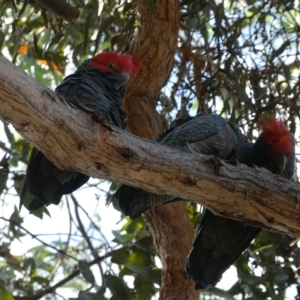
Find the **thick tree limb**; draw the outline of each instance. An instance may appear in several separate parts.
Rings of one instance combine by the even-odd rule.
[[[154,140],[162,130],[160,118],[156,110],[157,98],[173,67],[174,56],[178,46],[177,41],[180,22],[179,0],[168,0],[150,1],[136,0],[139,19],[139,25],[129,51],[142,62],[142,68],[137,76],[131,80],[124,105],[124,109],[127,114],[127,130],[141,137]],[[160,256],[163,267],[162,278],[162,287],[160,293],[160,300],[194,300],[199,299],[199,291],[195,291],[193,281],[185,279],[185,260],[191,248],[194,232],[187,215],[186,207],[183,202],[178,202],[163,207],[159,206],[151,209],[142,215],[150,229]],[[181,214],[177,215],[179,210]]]
[[[24,72],[2,57],[0,57],[0,99],[1,103],[0,112],[2,118],[13,125],[24,137],[30,141],[60,168],[82,172],[90,176],[127,183],[160,194],[171,194],[206,206],[213,211],[218,214],[278,232],[296,236],[300,236],[300,214],[299,203],[300,187],[298,183],[291,182],[262,168],[249,168],[243,165],[232,165],[212,157],[194,153],[190,153],[137,137],[118,128],[108,123],[100,124],[93,122],[92,117],[62,101],[53,91],[45,88]]]

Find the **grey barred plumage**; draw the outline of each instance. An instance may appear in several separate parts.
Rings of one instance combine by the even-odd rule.
[[[110,121],[119,127],[125,129],[125,122],[126,116],[121,107],[122,101],[125,95],[126,89],[126,85],[131,75],[136,73],[140,67],[140,63],[130,55],[120,55],[108,52],[99,54],[92,58],[82,63],[74,74],[67,76],[60,85],[56,88],[56,92],[66,100],[76,106],[93,113],[98,117],[104,120]],[[39,151],[33,148],[29,161],[24,185],[20,200],[20,209],[28,192],[35,197],[28,207],[29,210],[35,210],[45,205],[54,204],[58,204],[64,194],[72,193],[88,181],[89,177],[83,174],[70,171],[60,170]]]
[[[199,115],[195,117],[184,117],[174,122],[164,133],[159,136],[158,141],[165,144],[209,155],[214,155],[219,158],[236,160],[251,167],[255,166],[264,167],[289,179],[293,176],[295,163],[294,140],[291,134],[286,130],[282,124],[271,117],[270,125],[267,121],[267,137],[261,134],[256,143],[250,143],[237,126],[216,115]],[[223,273],[231,266],[262,229],[249,226],[239,222],[214,215],[209,210],[205,209],[197,225],[194,241],[186,262],[186,276],[196,281],[195,289],[203,289],[216,284],[221,278]],[[152,206],[159,204],[163,204],[178,200],[174,196],[158,195],[128,186],[123,185],[115,194],[121,208],[125,215],[135,218]],[[279,147],[273,142],[277,140]],[[276,150],[282,146],[282,151]],[[276,158],[273,154],[275,148]],[[267,139],[271,143],[266,143]]]
[[[126,115],[121,109],[122,101],[125,95],[126,90],[126,86],[122,85],[119,89],[114,88],[119,77],[107,74],[98,69],[87,67],[84,72],[77,72],[65,78],[61,84],[56,88],[56,92],[62,96],[63,96],[76,104],[75,97],[81,105],[97,114],[104,119],[112,122],[117,126],[124,129],[126,128],[125,121]],[[128,82],[124,82],[125,85]]]
[[[207,208],[203,213],[197,227],[192,248],[186,262],[186,269],[188,277],[192,277],[196,283],[195,289],[204,289],[211,285],[215,285],[221,278],[223,273],[231,266],[259,233],[261,229],[259,228],[248,226],[236,221],[213,215]],[[251,167],[255,166],[267,168],[271,172],[279,174],[288,179],[291,179],[294,173],[295,161],[295,144],[293,136],[287,131],[281,121],[277,121],[273,116],[269,119],[263,122],[268,128],[266,133],[262,127],[262,132],[255,143],[242,142],[237,144],[231,156],[231,158],[236,160]],[[277,144],[273,143],[274,139]]]
[[[238,127],[217,115],[210,115],[200,114],[195,117],[184,116],[174,121],[167,130],[157,137],[157,141],[164,144],[182,149],[191,150],[202,154],[213,155],[223,159],[227,159],[231,156],[235,146],[239,143],[247,142],[247,138],[242,134]],[[173,196],[150,194],[142,190],[125,185],[123,185],[115,194],[121,208],[124,213],[132,218],[136,217],[153,205],[166,203],[177,200]]]

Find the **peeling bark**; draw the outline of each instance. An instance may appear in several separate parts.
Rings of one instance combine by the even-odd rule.
[[[293,236],[300,236],[300,211],[299,206],[300,184],[289,181],[262,168],[250,168],[243,165],[235,165],[225,162],[213,157],[185,151],[140,138],[120,129],[109,123],[95,123],[92,116],[71,106],[63,101],[52,91],[44,87],[7,60],[0,56],[0,99],[1,103],[0,114],[3,120],[9,122],[28,140],[60,168],[84,173],[90,176],[133,185],[158,194],[169,194],[201,204],[207,207],[217,214],[275,231]]]

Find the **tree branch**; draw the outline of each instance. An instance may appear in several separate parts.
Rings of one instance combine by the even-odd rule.
[[[127,130],[141,137],[154,140],[162,130],[161,121],[156,109],[157,100],[161,89],[170,75],[174,62],[174,57],[178,47],[178,34],[180,23],[179,0],[169,0],[151,1],[137,0],[136,2],[139,19],[139,24],[133,41],[130,47],[130,52],[136,57],[142,61],[142,68],[137,76],[130,82],[126,98],[123,107],[128,116],[127,123]],[[178,202],[163,207],[159,206],[152,208],[142,215],[150,229],[163,266],[162,279],[162,285],[160,293],[160,299],[193,300],[199,299],[199,291],[195,291],[193,280],[185,279],[185,260],[191,248],[194,232],[186,210],[186,205],[182,202]],[[181,214],[177,215],[179,210]]]
[[[97,251],[94,247],[92,242],[87,233],[81,220],[79,213],[79,205],[75,197],[71,194],[71,198],[74,204],[75,210],[75,215],[78,223],[77,227],[83,236],[94,258],[95,259],[99,258],[99,255]],[[102,283],[104,283],[103,281],[105,281],[104,276],[103,270],[100,262],[99,261],[98,265],[100,272]],[[105,286],[107,285],[103,284],[103,286]]]
[[[61,254],[61,255],[66,256],[78,262],[78,259],[77,259],[69,254],[65,251],[57,248],[52,245],[45,242],[39,238],[35,235],[33,234],[19,223],[11,219],[3,218],[5,217],[0,217],[0,219],[4,220],[5,221],[9,222],[14,225],[18,227],[22,230],[24,231],[34,239],[35,239],[45,246],[50,248],[56,251]]]
[[[14,296],[14,300],[38,300],[47,295],[54,292],[56,289],[62,286],[80,274],[80,270],[77,270],[73,272],[68,276],[54,285],[43,290],[31,296],[25,297]],[[110,257],[117,252],[127,248],[128,247],[121,247],[121,248],[114,250],[111,251],[102,256],[100,256],[88,263],[87,263],[89,267],[94,266],[92,265],[98,264],[105,259],[109,257]]]
[[[118,181],[133,185],[158,194],[169,194],[201,204],[207,207],[217,214],[275,231],[293,236],[300,236],[299,184],[285,179],[261,168],[249,168],[243,165],[232,165],[213,157],[184,151],[137,137],[108,123],[99,124],[94,122],[91,116],[75,108],[64,102],[52,91],[42,86],[24,72],[4,58],[0,56],[0,99],[1,103],[0,114],[4,120],[11,123],[26,139],[30,141],[60,168],[81,172],[93,177],[102,178],[112,181]]]
[[[63,0],[50,0],[52,1],[46,0],[37,0],[37,1],[43,8],[47,9],[59,17],[69,22],[70,22],[74,19],[78,18],[80,14],[80,11],[76,8],[72,7],[70,4]]]
[[[18,156],[19,161],[23,162],[24,164],[28,164],[28,161],[26,159],[22,158],[20,154],[14,151],[7,147],[6,147],[5,143],[1,142],[0,143],[0,149],[1,149],[12,156]]]

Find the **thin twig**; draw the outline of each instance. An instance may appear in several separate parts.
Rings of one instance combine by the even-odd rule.
[[[25,228],[20,224],[13,220],[8,219],[0,216],[0,220],[1,219],[5,221],[9,222],[17,226],[28,234],[34,239],[35,239],[44,245],[50,248],[51,248],[59,253],[68,257],[78,262],[80,261],[74,257],[70,255],[66,252],[62,250],[58,249],[55,247],[47,243],[40,239],[35,235],[30,232],[30,231]]]
[[[76,270],[64,279],[59,282],[53,286],[46,289],[34,295],[26,297],[23,297],[13,296],[14,300],[38,300],[45,296],[46,295],[52,293],[58,288],[62,286],[80,274],[80,270]],[[100,256],[87,264],[90,267],[96,264],[97,264],[107,258],[110,257],[117,252],[127,248],[127,246],[125,246],[118,249],[112,251],[102,256]]]
[[[94,228],[98,230],[104,241],[106,245],[107,245],[111,248],[108,241],[105,236],[102,232],[101,230],[92,219],[89,215],[87,211],[77,202],[78,207],[81,209],[89,220],[89,221],[93,226]]]
[[[72,230],[72,218],[70,210],[69,201],[68,203],[68,199],[66,196],[68,212],[69,216],[69,231],[67,240],[65,244],[64,251],[66,251],[68,249],[71,236]],[[48,279],[50,283],[54,277],[58,269],[62,264],[64,260],[65,257],[63,255],[58,263],[56,263],[56,264],[50,275]]]
[[[73,200],[75,208],[75,213],[77,220],[78,224],[78,228],[80,232],[81,232],[85,239],[91,252],[95,259],[99,258],[98,252],[95,249],[89,237],[86,232],[81,220],[78,209],[79,205],[75,197],[71,193],[71,199]],[[104,275],[101,263],[98,263],[99,268],[102,281],[102,283],[104,283]],[[101,285],[105,286],[105,284],[103,284]]]
[[[69,236],[69,233],[42,233],[41,234],[37,234],[34,236]],[[78,234],[72,233],[72,237],[84,238],[83,237],[83,236]],[[89,238],[99,242],[103,242],[102,239],[93,237],[91,237]]]
[[[26,164],[28,164],[28,161],[26,159],[22,158],[22,157],[19,153],[15,152],[8,148],[7,148],[3,142],[0,142],[0,149],[1,149],[9,154],[13,156],[18,156],[18,160]]]

